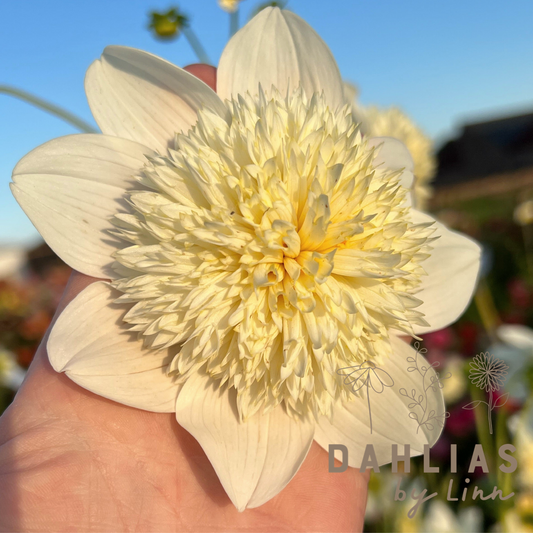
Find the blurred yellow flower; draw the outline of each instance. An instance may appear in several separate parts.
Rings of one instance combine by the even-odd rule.
[[[218,3],[221,8],[226,11],[230,13],[234,12],[238,9],[239,5],[242,0],[218,0]]]
[[[443,393],[446,403],[452,404],[459,400],[465,393],[467,388],[467,381],[463,371],[464,362],[462,358],[458,356],[451,356],[447,362],[445,367],[444,374],[450,373],[451,375],[449,378],[443,381]]]
[[[533,200],[528,200],[523,202],[517,206],[514,212],[514,219],[516,223],[523,226],[528,225],[533,223]]]
[[[502,530],[509,533],[528,533],[533,532],[533,494],[528,492],[523,494],[518,495],[514,507],[506,512],[502,521]]]
[[[373,106],[366,107],[351,99],[356,119],[360,122],[363,133],[372,137],[386,136],[398,139],[407,147],[413,159],[415,180],[414,187],[415,204],[418,209],[425,209],[428,200],[432,194],[430,183],[436,173],[436,163],[433,142],[403,111],[396,107],[384,108]],[[357,95],[357,89],[349,84],[345,84],[345,96]]]
[[[420,531],[436,533],[474,533],[483,531],[483,512],[477,507],[470,507],[462,509],[456,514],[448,504],[439,500],[435,500],[430,503]]]

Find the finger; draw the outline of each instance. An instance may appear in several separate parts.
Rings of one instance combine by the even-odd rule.
[[[77,271],[73,270],[69,279],[57,308],[52,324],[54,323],[57,318],[67,305],[80,293],[88,286],[94,282],[101,281],[100,279],[87,276]]]
[[[210,65],[204,64],[190,64],[183,69],[192,74],[201,80],[205,83],[212,89],[216,92],[216,68]]]

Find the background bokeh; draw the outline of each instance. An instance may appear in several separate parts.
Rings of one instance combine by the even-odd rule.
[[[451,377],[442,383],[449,413],[443,435],[431,453],[431,465],[439,465],[440,473],[422,474],[422,459],[412,460],[410,474],[392,474],[387,467],[372,475],[366,521],[367,531],[533,531],[533,330],[533,232],[533,41],[531,31],[533,4],[527,0],[510,2],[462,1],[345,1],[291,0],[286,6],[307,20],[329,45],[350,88],[355,114],[368,134],[398,136],[410,149],[418,167],[418,202],[446,224],[476,238],[484,247],[482,276],[473,303],[459,322],[448,329],[424,336],[422,343],[428,359]],[[26,91],[75,114],[96,129],[82,90],[85,70],[109,43],[146,49],[181,66],[199,61],[189,41],[196,36],[215,65],[234,25],[245,22],[261,3],[250,0],[222,3],[225,10],[214,0],[185,0],[179,3],[137,0],[94,1],[90,2],[36,1],[0,2],[0,290],[0,413],[9,405],[54,314],[70,271],[42,241],[11,195],[8,186],[13,167],[26,152],[54,137],[80,132],[70,124],[2,91],[6,86]],[[488,352],[508,365],[508,375],[496,397],[502,397],[493,412],[494,434],[488,433],[486,411],[462,409],[468,403],[486,399],[484,392],[467,379],[473,356]],[[411,520],[407,515],[410,497],[405,502],[393,501],[399,479],[403,490],[438,492]],[[463,488],[476,484],[489,494],[495,485],[505,494],[516,492],[510,500],[460,501]],[[477,443],[483,444],[491,473],[470,475],[470,485],[465,480],[472,451]],[[504,443],[514,443],[519,467],[512,475],[500,472],[497,450]],[[458,444],[458,473],[450,474],[450,444]],[[450,479],[457,502],[445,500]],[[179,13],[187,17],[190,26],[180,29]],[[234,3],[238,13],[229,14]]]

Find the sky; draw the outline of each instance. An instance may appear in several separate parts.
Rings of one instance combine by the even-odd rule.
[[[331,48],[344,78],[358,85],[361,103],[400,107],[440,145],[458,133],[464,123],[533,111],[533,2],[529,0],[328,0],[289,0],[288,7],[307,21]],[[86,2],[67,0],[0,0],[0,83],[24,89],[61,106],[94,125],[83,89],[84,72],[108,44],[126,45],[149,51],[181,66],[198,61],[184,38],[168,43],[156,41],[147,29],[148,12],[153,9],[162,11],[177,5],[189,16],[192,26],[213,62],[217,63],[228,37],[228,15],[218,8],[215,0],[148,1],[144,0],[93,0]],[[27,104],[0,93],[0,245],[37,242],[38,234],[13,198],[8,187],[13,167],[28,151],[53,138],[78,132],[73,127]],[[241,22],[245,22],[258,1],[246,0],[242,3]]]

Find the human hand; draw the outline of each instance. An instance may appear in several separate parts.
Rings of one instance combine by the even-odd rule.
[[[51,368],[43,342],[13,403],[0,420],[0,531],[302,531],[362,531],[366,500],[368,475],[351,468],[343,473],[328,473],[328,454],[315,443],[295,477],[281,493],[263,506],[239,513],[226,495],[211,465],[197,441],[176,423],[175,415],[141,411],[104,399],[85,390]],[[96,280],[74,272],[64,295],[58,313],[84,288]],[[187,69],[214,88],[216,73],[215,68],[194,64]]]

